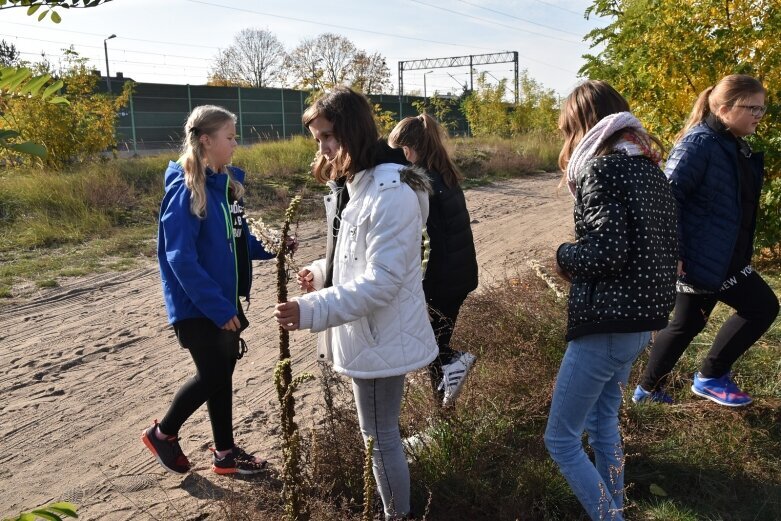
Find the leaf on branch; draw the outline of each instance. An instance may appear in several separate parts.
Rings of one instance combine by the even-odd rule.
[[[0,130],[0,141],[4,141],[8,139],[16,138],[20,135],[18,131],[7,129],[2,129],[4,130]]]
[[[21,143],[7,143],[0,140],[0,148],[10,149],[20,153],[34,156],[39,158],[44,159],[48,156],[48,152],[46,148],[39,144],[29,141]]]
[[[54,514],[47,510],[41,509],[37,509],[30,512],[39,517],[49,521],[62,521],[62,518],[58,515]]]

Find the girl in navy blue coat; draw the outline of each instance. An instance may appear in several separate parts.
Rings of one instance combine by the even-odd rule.
[[[185,474],[191,467],[178,442],[179,428],[198,408],[206,402],[214,437],[213,471],[219,474],[255,474],[263,469],[266,463],[248,454],[234,443],[232,421],[232,376],[236,361],[243,354],[244,346],[239,334],[248,324],[239,302],[239,297],[249,298],[252,275],[251,260],[273,258],[249,232],[243,210],[243,172],[229,165],[236,146],[235,115],[220,107],[207,105],[195,108],[187,119],[182,155],[176,163],[170,162],[165,175],[165,195],[160,209],[158,243],[158,258],[167,313],[180,345],[188,350],[196,366],[196,374],[180,388],[162,421],[142,431],[142,440],[162,466],[172,473]]]
[[[733,407],[748,405],[753,399],[734,382],[731,370],[734,363],[771,326],[779,311],[778,299],[770,287],[752,268],[753,242],[764,170],[762,154],[753,151],[744,138],[754,132],[765,111],[765,90],[757,79],[745,75],[730,75],[701,93],[685,126],[667,161],[665,172],[671,185],[678,207],[678,283],[674,315],[669,325],[656,336],[647,367],[633,396],[634,402],[651,401],[671,403],[672,399],[662,389],[665,380],[691,341],[705,326],[710,314],[717,302],[722,302],[735,309],[735,313],[723,324],[693,381],[691,392],[720,404]]]

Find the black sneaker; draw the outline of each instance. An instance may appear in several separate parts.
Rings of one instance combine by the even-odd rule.
[[[213,453],[213,462],[212,471],[220,475],[228,475],[232,474],[251,475],[257,474],[261,472],[265,469],[267,462],[251,455],[242,449],[234,446],[231,452],[222,458],[218,458],[215,449],[211,449]]]
[[[165,440],[161,440],[157,437],[156,432],[158,424],[156,419],[153,425],[142,432],[141,439],[146,446],[152,453],[160,465],[168,471],[180,475],[186,474],[190,469],[190,463],[180,447],[178,437],[170,437]]]

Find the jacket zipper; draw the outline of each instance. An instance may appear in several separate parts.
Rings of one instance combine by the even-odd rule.
[[[245,302],[247,303],[247,311],[249,310],[250,300],[250,292],[252,284],[252,260],[250,254],[249,241],[249,237],[248,235],[249,229],[245,219],[242,224],[243,233],[247,242],[247,248],[246,248],[248,272],[247,274],[248,280],[247,294],[245,298]],[[237,292],[238,290],[238,284],[237,286]]]
[[[227,237],[231,242],[234,262],[234,273],[235,303],[238,305],[239,300],[238,295],[238,263],[236,253],[236,248],[235,237],[232,226],[232,220],[227,209],[230,205],[229,200],[229,179],[226,179],[225,194],[225,200],[227,205],[222,205],[223,212],[225,217]]]

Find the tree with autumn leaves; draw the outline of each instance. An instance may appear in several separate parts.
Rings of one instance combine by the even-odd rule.
[[[607,26],[591,31],[585,38],[600,52],[585,55],[586,63],[580,72],[589,78],[606,80],[631,101],[633,110],[649,129],[670,145],[683,124],[699,93],[725,75],[739,73],[755,76],[762,81],[768,92],[768,111],[751,141],[754,148],[765,151],[767,175],[762,197],[756,245],[781,253],[781,127],[779,120],[781,109],[776,101],[781,97],[781,47],[777,44],[781,30],[781,10],[775,0],[597,0],[586,10],[586,17],[597,15],[609,19]]]

